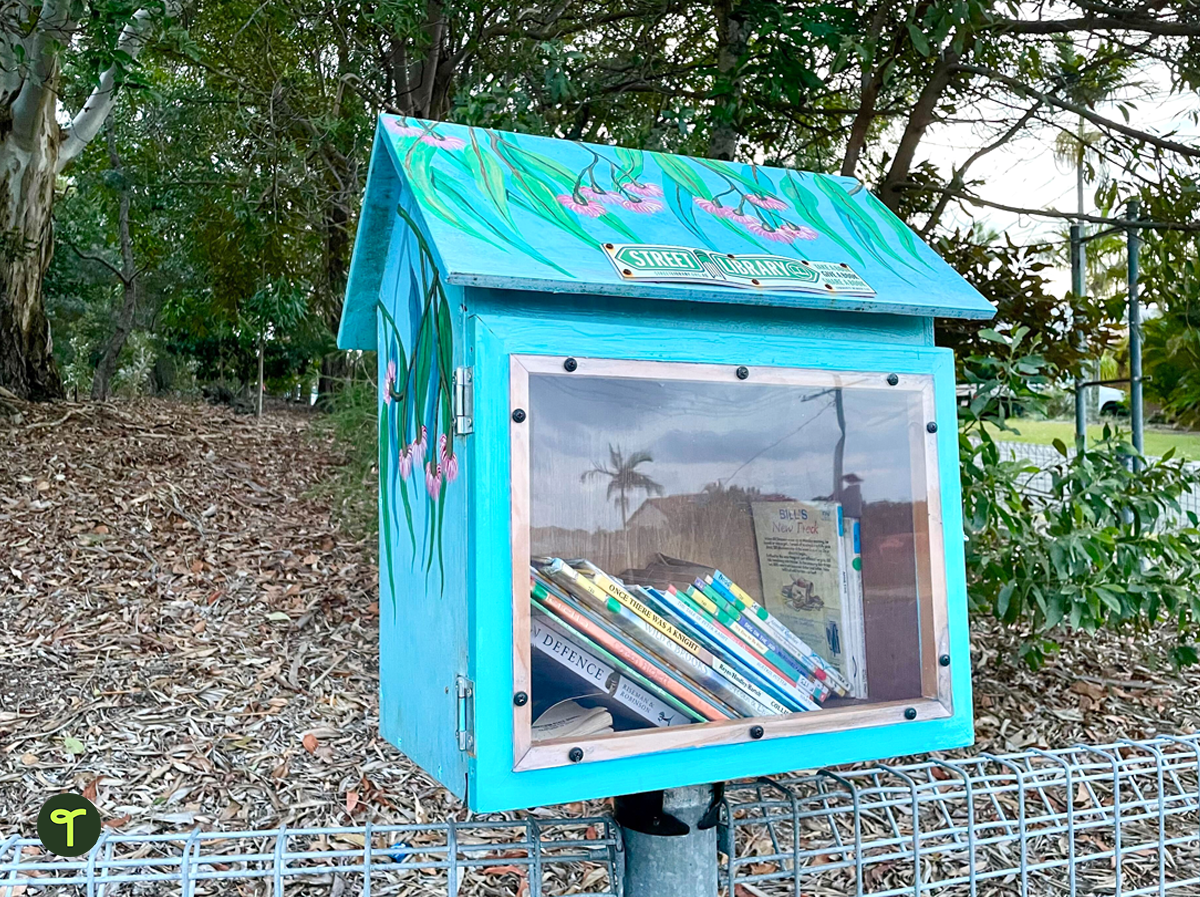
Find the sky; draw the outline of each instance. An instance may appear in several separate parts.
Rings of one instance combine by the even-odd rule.
[[[985,181],[977,194],[1009,205],[1069,212],[1077,209],[1075,167],[1055,161],[1053,151],[1056,130],[1042,126],[1026,133],[972,165],[967,176]],[[1134,104],[1138,110],[1129,123],[1164,136],[1174,131],[1173,138],[1186,143],[1200,139],[1200,128],[1194,118],[1200,110],[1200,100],[1195,93],[1171,94],[1166,69],[1154,66],[1134,78],[1137,84],[1118,97]],[[946,172],[988,141],[988,135],[978,133],[974,125],[951,123],[933,129],[921,146],[926,156]],[[1068,224],[1060,220],[1023,216],[999,210],[968,207],[982,224],[1010,236],[1017,245],[1061,238]],[[945,220],[948,225],[966,226],[971,218],[952,203]],[[1052,283],[1057,291],[1069,290],[1069,272],[1064,264],[1055,271]],[[1121,111],[1112,102],[1097,107],[1096,112],[1108,119],[1124,122]],[[1005,114],[998,106],[973,110],[975,118]],[[1064,127],[1074,128],[1076,119],[1071,112],[1059,112],[1057,122]],[[1086,211],[1096,213],[1091,201],[1094,184],[1085,188]]]

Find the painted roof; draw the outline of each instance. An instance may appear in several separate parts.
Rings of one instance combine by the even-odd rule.
[[[850,178],[597,145],[384,115],[380,118],[339,338],[343,348],[374,348],[374,311],[401,188],[410,192],[417,217],[447,283],[485,287],[983,319],[994,315],[994,307],[867,190]]]

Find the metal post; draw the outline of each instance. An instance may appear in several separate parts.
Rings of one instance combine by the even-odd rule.
[[[712,822],[714,803],[714,787],[708,784],[617,798],[616,817],[621,827],[625,854],[624,897],[716,897],[718,888],[717,827]]]
[[[1130,401],[1132,441],[1139,454],[1134,460],[1134,471],[1141,469],[1141,455],[1144,451],[1144,424],[1141,313],[1138,291],[1140,240],[1137,225],[1131,225],[1127,230],[1128,250],[1128,309],[1130,376],[1131,380]],[[1141,213],[1139,200],[1133,199],[1129,201],[1127,217],[1130,221],[1136,221]]]
[[[1077,302],[1081,302],[1086,290],[1085,279],[1085,248],[1083,238],[1083,225],[1079,223],[1070,225],[1070,259],[1072,279],[1072,290]],[[1086,380],[1082,366],[1079,374],[1076,378],[1074,391],[1075,405],[1075,438],[1077,451],[1082,452],[1086,447],[1087,429],[1087,410],[1085,398]],[[1086,349],[1087,337],[1080,327],[1077,332],[1080,350]]]

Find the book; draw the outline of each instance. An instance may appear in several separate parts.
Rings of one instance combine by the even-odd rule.
[[[842,574],[844,547],[839,525],[840,505],[828,502],[765,501],[751,503],[752,514],[763,586],[763,606],[789,630],[835,668],[843,682],[848,682],[848,670],[857,663],[866,663],[861,655],[852,658],[848,652],[847,631],[850,625],[850,599]]]
[[[788,629],[735,583],[717,569],[711,576],[740,601],[746,613],[758,619],[762,626],[784,646],[788,654],[809,669],[811,674],[829,687],[834,694],[845,695],[849,693],[850,685],[831,664],[814,651],[809,645]]]
[[[865,700],[868,696],[867,686],[865,621],[863,598],[860,520],[843,515],[839,507],[839,526],[842,538],[842,564],[843,590],[846,610],[846,651],[847,665],[845,676],[849,684],[850,697]]]
[[[740,708],[745,708],[747,697],[751,702],[751,707],[739,711],[746,716],[770,715],[769,706],[739,687],[719,671],[726,666],[725,662],[695,638],[657,612],[598,568],[585,562],[581,565],[587,575],[576,573],[581,583],[591,588],[590,594],[599,600],[615,601],[617,606],[608,608],[614,619],[636,638],[640,637],[643,644],[664,646],[668,657],[689,654],[698,661],[705,673],[705,687],[713,688],[714,673],[718,695]],[[815,703],[796,701],[791,710],[815,709]],[[559,575],[570,577],[565,571],[574,569],[562,562],[562,568],[555,568]]]
[[[534,589],[539,598],[556,616],[629,665],[655,684],[701,715],[705,719],[713,721],[735,718],[730,712],[719,707],[713,701],[704,699],[667,674],[663,669],[632,650],[605,628],[593,622],[558,597],[535,582]]]
[[[603,660],[595,653],[584,648],[580,642],[553,622],[547,614],[535,609],[531,616],[531,646],[543,657],[553,661],[583,682],[596,687],[602,692],[610,695],[633,714],[653,726],[664,727],[691,722],[685,716]]]
[[[658,669],[669,680],[701,702],[713,701],[721,711],[728,710],[730,718],[737,714],[718,701],[708,692],[696,686],[671,666],[663,662],[634,641],[625,637],[597,614],[579,602],[567,591],[559,589],[535,572],[532,577],[534,589],[531,598],[533,604],[557,619],[560,625],[576,636],[589,649],[594,651],[681,711],[697,720],[702,720],[703,716],[640,672],[641,667]],[[568,620],[560,618],[541,596],[551,596],[611,637],[615,641],[643,662],[635,667],[589,638]]]

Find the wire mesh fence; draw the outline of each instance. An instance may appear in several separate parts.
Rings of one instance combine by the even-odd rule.
[[[1057,449],[1049,445],[1005,441],[997,443],[1002,459],[1007,461],[1026,460],[1044,470],[1025,475],[1021,482],[1022,487],[1036,493],[1045,494],[1049,492],[1051,487],[1051,475],[1046,469],[1065,460]],[[1187,514],[1192,512],[1200,516],[1200,491],[1190,491],[1179,498],[1180,509],[1178,513],[1171,511],[1169,515],[1178,525],[1186,525],[1190,523]],[[1067,447],[1068,457],[1073,456],[1075,451],[1073,447]],[[1195,469],[1196,465],[1190,465]]]
[[[720,834],[721,890],[729,897],[782,897],[786,895],[1034,895],[1200,895],[1200,735],[1064,749],[840,769],[729,784],[724,793]],[[312,895],[486,895],[490,897],[550,897],[577,893],[620,897],[623,860],[620,830],[609,815],[571,819],[542,817],[540,813],[523,819],[449,821],[437,824],[104,836],[89,854],[74,861],[46,854],[36,839],[14,835],[0,841],[0,897],[33,893],[111,897],[176,894],[308,897]]]

